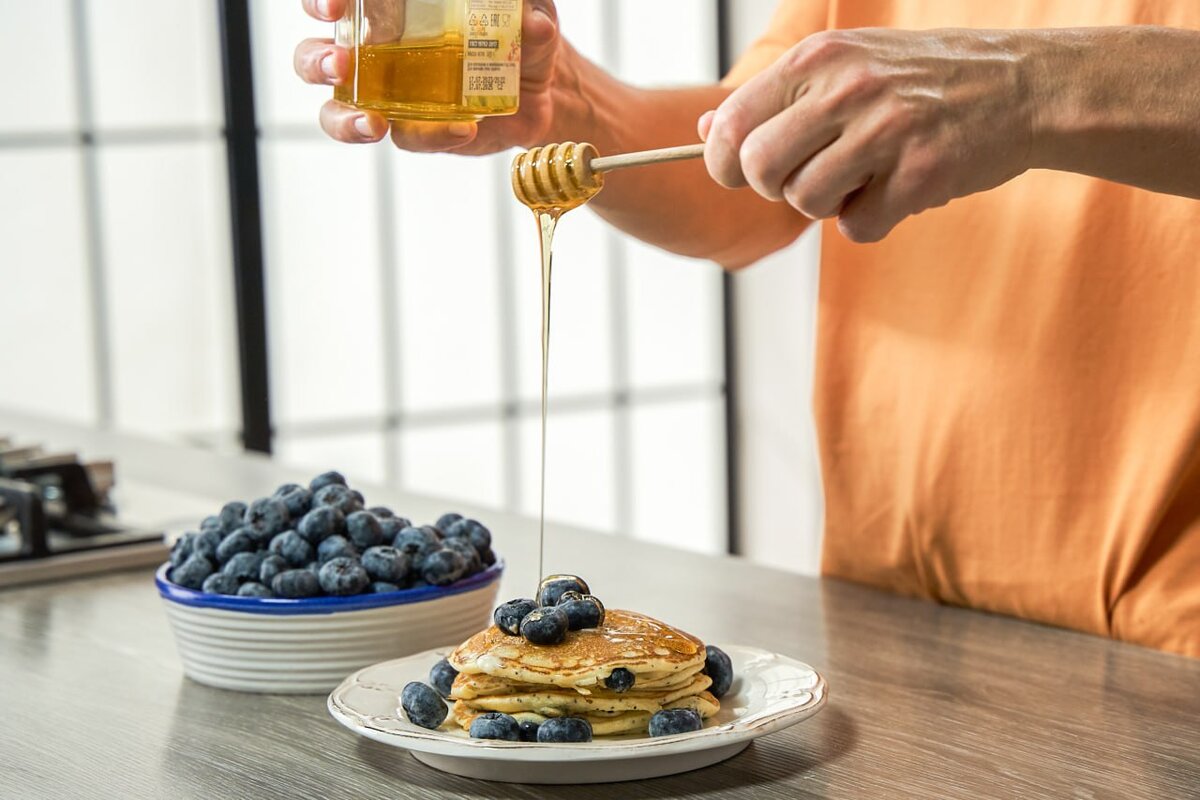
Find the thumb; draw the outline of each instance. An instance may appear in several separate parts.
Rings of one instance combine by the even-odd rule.
[[[556,8],[553,0],[525,0],[522,22],[522,79],[537,84],[549,81],[552,76],[558,41],[558,21]]]

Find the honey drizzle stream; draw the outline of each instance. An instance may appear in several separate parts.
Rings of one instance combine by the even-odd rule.
[[[542,273],[542,320],[541,337],[542,359],[541,394],[541,438],[539,547],[538,576],[539,581],[544,574],[544,539],[545,517],[546,475],[546,439],[548,384],[548,367],[550,332],[550,309],[553,238],[557,222],[562,213],[562,209],[555,208],[550,210],[534,210],[539,230]]]

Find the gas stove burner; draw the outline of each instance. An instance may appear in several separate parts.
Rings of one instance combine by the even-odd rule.
[[[162,533],[122,525],[109,497],[115,481],[112,462],[81,463],[75,454],[45,452],[41,446],[17,446],[10,438],[0,437],[0,587],[109,570],[114,568],[162,562],[166,552]]]

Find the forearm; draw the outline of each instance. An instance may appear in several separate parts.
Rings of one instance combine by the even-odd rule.
[[[1200,198],[1200,69],[1200,31],[1139,26],[1035,31],[1026,36],[1035,106],[1030,167],[1077,172],[1164,193]]]
[[[699,159],[612,172],[605,179],[605,188],[588,206],[616,227],[644,241],[684,255],[710,259],[730,268],[747,265],[793,241],[808,221],[785,204],[769,202],[750,190],[728,190],[713,182]],[[603,155],[697,142],[696,121],[703,112],[716,107],[732,90],[717,86],[669,90],[643,90],[626,85],[593,65],[564,43],[555,97],[551,141],[591,141]]]

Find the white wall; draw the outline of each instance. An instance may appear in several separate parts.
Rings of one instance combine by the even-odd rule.
[[[781,568],[815,575],[818,569],[823,513],[823,505],[811,406],[812,378],[820,232],[816,225],[794,245],[735,275],[737,434],[740,445],[739,522],[745,556]],[[733,6],[734,51],[740,52],[760,35],[777,0],[741,0]]]

